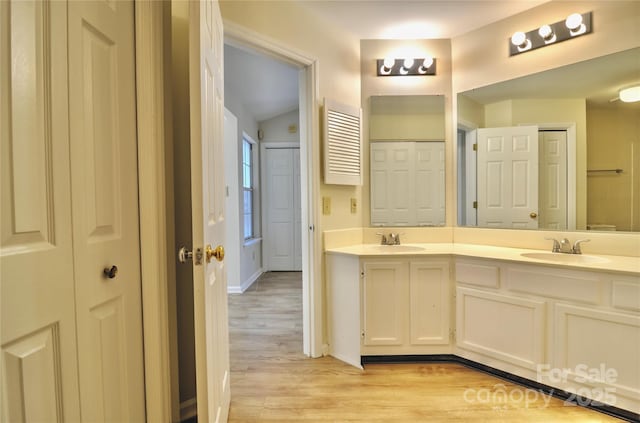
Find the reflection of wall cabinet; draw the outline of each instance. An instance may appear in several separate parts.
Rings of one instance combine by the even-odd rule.
[[[383,225],[392,226],[443,226],[445,222],[444,142],[394,142],[371,142],[371,224],[375,226]]]
[[[457,355],[532,380],[538,380],[550,386],[581,394],[596,400],[615,399],[615,406],[640,412],[640,282],[639,277],[529,265],[508,264],[487,260],[456,259],[456,288]],[[604,377],[604,381],[581,380],[580,371],[593,371]]]
[[[357,257],[329,254],[327,258],[327,285],[329,332],[329,346],[332,355],[354,365],[359,365],[361,355],[393,355],[450,353],[450,284],[448,259],[388,258],[371,258],[361,259]]]

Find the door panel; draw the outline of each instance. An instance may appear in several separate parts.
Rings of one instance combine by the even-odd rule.
[[[222,23],[217,2],[207,1],[191,2],[189,6],[190,91],[192,226],[194,249],[198,248],[223,246],[225,241],[223,127],[224,112],[223,101],[222,57],[223,45]],[[224,262],[205,256],[201,262],[194,261],[194,316],[197,404],[198,421],[222,422],[227,420],[230,398],[228,325],[227,308],[227,277]]]
[[[538,130],[536,126],[519,126],[521,127],[483,128],[477,130],[478,150],[477,163],[478,183],[477,181],[478,226],[510,228],[538,228]]]
[[[80,411],[77,367],[70,190],[67,93],[67,29],[66,4],[59,2],[16,2],[1,1],[0,6],[0,93],[1,188],[0,291],[0,344],[1,348],[0,379],[0,421],[80,421]]]
[[[407,282],[408,272],[406,263],[398,262],[386,262],[368,261],[363,264],[364,277],[362,282],[363,302],[363,317],[362,321],[364,333],[364,345],[402,345],[404,341],[403,329],[405,324],[407,289]]]
[[[72,117],[70,129],[71,175],[76,292],[79,372],[82,419],[86,421],[143,421],[145,415],[141,309],[136,137],[133,3],[128,0],[110,3],[88,2],[70,2],[68,6],[69,22],[69,108]],[[117,265],[118,271],[113,279],[106,277],[102,270]]]
[[[539,227],[545,229],[566,230],[568,226],[567,193],[567,131],[540,131],[539,135],[540,163],[539,185],[540,189],[540,212]]]

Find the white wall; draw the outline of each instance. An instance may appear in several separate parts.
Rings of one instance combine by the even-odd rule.
[[[320,113],[321,103],[325,97],[356,107],[360,104],[360,87],[359,40],[327,20],[322,19],[304,7],[304,2],[282,1],[252,1],[220,1],[220,7],[225,24],[230,22],[248,29],[306,57],[316,59],[318,63],[318,79],[316,113]],[[330,185],[320,184],[321,196],[331,197],[332,209],[330,214],[324,215],[317,209],[319,219],[315,231],[319,233],[325,229],[332,229],[358,227],[362,225],[361,207],[354,215],[350,211],[350,198],[356,198],[361,205],[362,187]],[[320,157],[314,157],[315,165],[322,169]],[[320,139],[315,139],[314,143],[320,143]]]
[[[299,143],[300,139],[299,129],[299,110],[297,109],[290,112],[282,114],[268,120],[263,121],[259,123],[259,129],[263,132],[264,136],[261,142],[276,142]],[[295,126],[295,132],[290,132],[289,129],[291,126]]]
[[[262,242],[258,241],[245,245],[242,228],[240,225],[235,233],[227,233],[227,238],[235,237],[239,249],[237,253],[240,255],[240,266],[239,273],[235,273],[240,277],[233,280],[228,278],[228,292],[233,293],[241,292],[249,286],[262,272],[261,250]],[[235,151],[225,151],[225,160],[233,160],[239,164],[242,152],[242,140],[243,132],[247,134],[257,142],[258,122],[239,102],[231,87],[225,85],[225,107],[238,118],[237,139]],[[240,188],[241,184],[241,167],[238,165],[235,176],[227,180],[226,184],[237,188],[229,190],[236,196],[238,204],[237,213],[238,222],[243,222],[242,212],[243,204]],[[259,160],[256,160],[256,171],[259,176]],[[254,201],[259,205],[259,191]],[[259,234],[260,227],[258,223],[256,229]],[[257,144],[255,149],[259,151]]]

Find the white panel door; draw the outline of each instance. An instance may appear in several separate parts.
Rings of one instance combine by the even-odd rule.
[[[381,226],[387,225],[400,226],[411,226],[415,220],[414,199],[413,195],[415,184],[413,176],[414,171],[413,154],[413,145],[409,142],[377,142],[371,144],[371,177],[372,225]]]
[[[61,2],[46,2],[0,1],[0,8],[0,184],[1,209],[0,268],[0,341],[1,348],[0,379],[0,421],[38,421],[47,422],[80,421],[80,410],[77,365],[69,161],[67,85],[67,31],[66,4]]]
[[[194,256],[194,316],[197,404],[198,422],[223,422],[227,420],[230,400],[230,382],[226,269],[224,265],[225,217],[224,161],[223,50],[223,26],[217,2],[208,0],[200,2],[191,2],[189,6],[190,86],[192,217]]]
[[[449,263],[444,261],[422,261],[412,260],[409,264],[409,322],[410,344],[415,345],[440,345],[449,343],[450,321],[449,315],[450,311],[450,292]]]
[[[134,9],[132,1],[112,2],[72,2],[68,3],[69,53],[69,102],[73,229],[77,316],[79,373],[82,421],[144,421],[145,415],[144,379],[141,310],[140,244],[139,240],[134,53]],[[102,271],[117,266],[117,273],[110,279]]]
[[[540,131],[539,136],[540,163],[539,182],[539,228],[543,229],[566,230],[568,225],[567,194],[567,131]]]
[[[264,199],[267,207],[266,246],[265,253],[267,269],[271,271],[284,271],[301,270],[302,259],[301,250],[300,169],[299,148],[265,148],[266,175],[265,188],[266,195]]]
[[[444,226],[445,222],[445,155],[444,142],[415,142],[414,145],[413,159],[415,164],[414,182],[415,220],[415,225],[420,226]],[[395,187],[396,191],[402,187]]]
[[[478,183],[477,181],[478,226],[529,229],[538,228],[538,126],[519,126],[521,127],[483,128],[477,130],[478,149],[477,163]]]

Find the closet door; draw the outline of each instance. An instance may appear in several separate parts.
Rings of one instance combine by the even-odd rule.
[[[79,374],[82,421],[144,421],[144,384],[142,343],[137,174],[134,51],[134,10],[132,1],[94,2],[72,2],[68,3],[69,23],[69,75],[70,137],[75,285],[76,291]]]
[[[266,195],[264,199],[267,205],[266,246],[265,254],[268,271],[284,271],[301,270],[300,193],[299,158],[296,163],[295,156],[299,157],[299,150],[291,148],[266,148]]]
[[[66,4],[61,2],[0,1],[0,116],[1,164],[0,315],[1,371],[0,421],[40,421],[47,422],[80,421],[77,365],[74,297],[74,279],[70,200],[67,88],[67,37]]]

